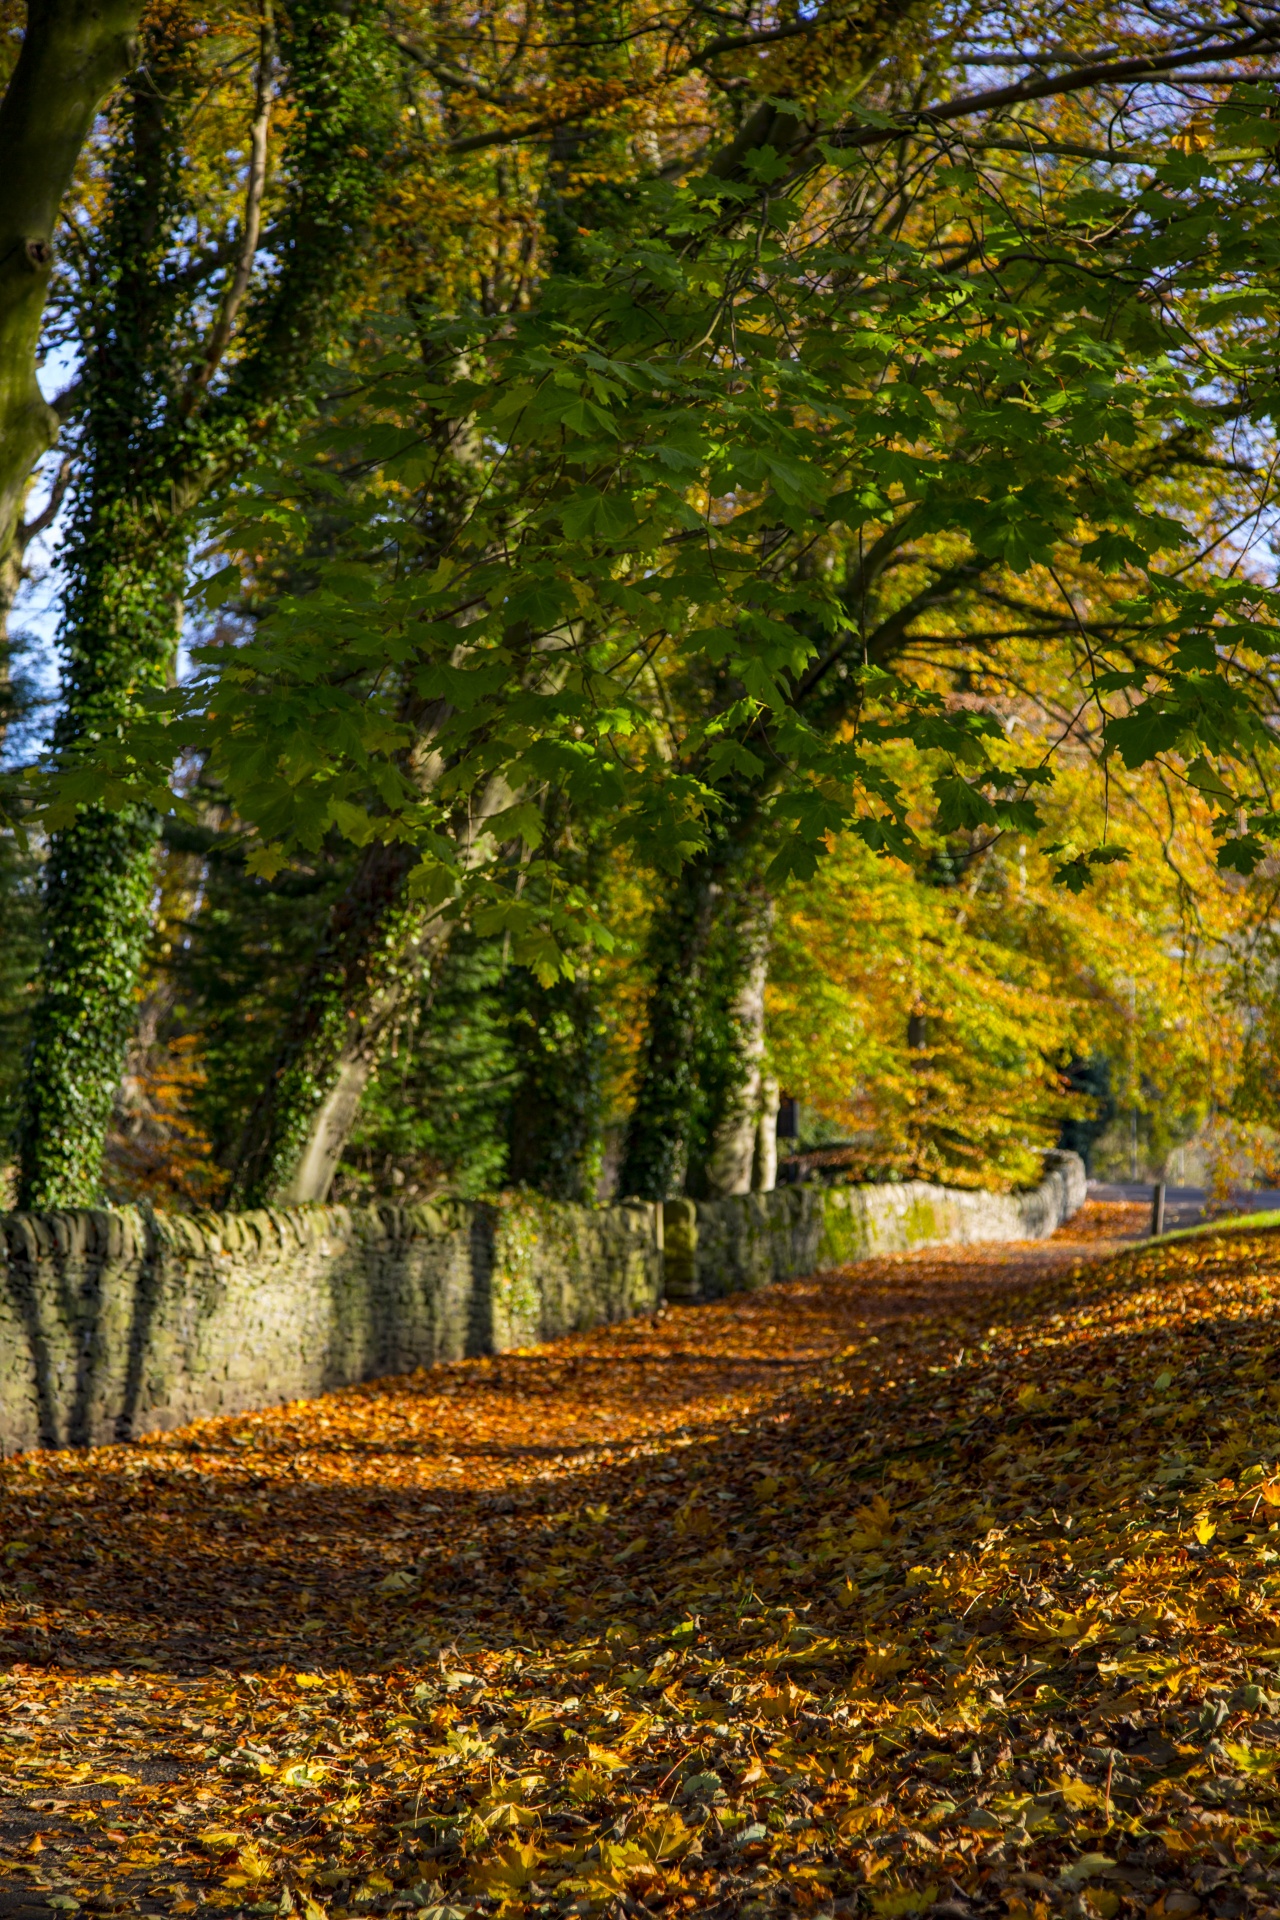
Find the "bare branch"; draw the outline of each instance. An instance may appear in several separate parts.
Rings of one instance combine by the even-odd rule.
[[[72,472],[73,458],[69,452],[62,456],[45,506],[31,521],[22,521],[15,538],[15,547],[21,553],[31,541],[48,529],[55,519],[64,499]]]
[[[206,388],[222,359],[231,337],[236,317],[247,292],[260,239],[262,205],[266,184],[275,59],[275,48],[272,0],[262,0],[261,49],[257,77],[244,215],[235,269],[206,343],[203,362],[188,391],[187,406],[193,405],[199,392]]]
[[[1230,62],[1277,50],[1280,45],[1280,28],[1261,28],[1239,40],[1177,51],[1169,54],[1101,63],[959,97],[911,113],[894,116],[886,126],[846,124],[827,137],[830,145],[844,150],[859,149],[898,139],[914,128],[942,124],[972,115],[992,113],[1006,107],[1099,86],[1156,78],[1186,67]]]

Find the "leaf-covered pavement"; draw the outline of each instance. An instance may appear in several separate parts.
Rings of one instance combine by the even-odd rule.
[[[1280,1236],[1238,1233],[1087,1263],[1089,1223],[1055,1244],[906,1256],[518,1354],[471,1362],[87,1455],[25,1455],[0,1468],[3,1555],[0,1912],[361,1914],[413,1908],[443,1914],[826,1914],[1092,1920],[1267,1913],[1280,1894],[1280,1403],[1273,1358]]]

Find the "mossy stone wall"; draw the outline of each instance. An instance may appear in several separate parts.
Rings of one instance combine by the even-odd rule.
[[[661,1256],[653,1207],[642,1205],[592,1209],[519,1199],[496,1204],[451,1202],[408,1208],[303,1207],[199,1218],[153,1215],[134,1209],[7,1216],[3,1223],[0,1281],[0,1444],[4,1451],[113,1441],[199,1419],[309,1397],[331,1388],[470,1354],[501,1351],[650,1311],[662,1297]]]
[[[713,1202],[588,1208],[518,1194],[493,1203],[449,1201],[409,1208],[312,1206],[190,1218],[127,1209],[9,1216],[0,1220],[0,1446],[4,1451],[124,1440],[207,1416],[251,1410],[469,1354],[506,1351],[651,1311],[662,1298],[702,1301],[913,1244],[1039,1237],[1050,1232],[1084,1201],[1084,1169],[1075,1154],[1048,1155],[1045,1180],[1029,1195],[959,1193],[917,1184],[868,1188],[799,1187]]]
[[[942,1188],[919,1182],[840,1187],[799,1186],[712,1202],[674,1201],[665,1206],[666,1296],[674,1301],[705,1300],[884,1253],[930,1244],[966,1244],[1046,1237],[1081,1207],[1087,1194],[1084,1164],[1073,1152],[1046,1153],[1043,1180],[1030,1192],[1004,1195]]]

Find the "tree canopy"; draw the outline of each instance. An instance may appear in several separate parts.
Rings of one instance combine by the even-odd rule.
[[[45,477],[62,533],[62,708],[46,757],[5,777],[10,831],[43,862],[44,955],[36,991],[16,987],[33,1054],[15,1103],[25,1204],[89,1200],[146,1055],[192,1142],[156,1190],[241,1200],[322,1198],[371,1125],[467,1180],[436,1128],[379,1106],[404,1034],[426,1060],[452,968],[493,996],[489,1174],[594,1192],[607,1151],[627,1192],[713,1191],[746,1178],[781,1077],[831,1122],[874,1135],[867,1166],[1020,1180],[1039,1146],[1088,1105],[1078,1064],[1098,1053],[1136,1113],[1177,1085],[1182,1130],[1241,1101],[1262,1125],[1271,869],[1276,598],[1269,561],[1276,291],[1272,25],[1091,7],[1054,26],[1010,8],[602,6],[356,11],[310,4],[142,14],[139,62],[45,182],[63,209],[39,347],[14,347],[15,380],[41,350],[67,366],[63,471]],[[1133,1061],[1140,972],[1157,1004],[1207,1008],[1232,1036],[1210,1074],[1194,1042]],[[252,1044],[203,955],[266,940],[267,974],[241,984]],[[591,1084],[568,1171],[528,1150]],[[1106,901],[1150,929],[1123,999]],[[849,1039],[819,1062],[802,1032],[825,1003]],[[947,958],[905,997],[873,987],[882,967],[916,981],[922,941]],[[31,15],[5,101],[19,103],[44,16]],[[424,1081],[399,1073],[402,1103],[430,1102]]]

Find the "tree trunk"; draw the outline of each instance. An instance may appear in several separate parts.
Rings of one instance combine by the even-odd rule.
[[[118,811],[92,805],[51,836],[45,869],[43,990],[36,1005],[20,1144],[19,1206],[32,1210],[93,1204],[97,1200],[105,1139],[136,1014],[135,984],[151,921],[157,821],[152,811],[135,805]],[[73,590],[67,706],[55,732],[55,750],[73,755],[84,736],[120,727],[138,685],[163,683],[177,644],[182,551],[171,539],[166,552],[142,555],[140,566],[128,564],[138,545],[131,533],[131,514],[103,511],[90,539],[69,556],[69,572],[99,542],[108,549],[82,570]]]
[[[5,184],[0,200],[0,555],[6,554],[14,540],[33,467],[57,439],[60,422],[40,391],[35,367],[43,313],[53,262],[53,240],[58,217],[79,156],[103,98],[132,65],[142,0],[30,0],[22,48],[0,105],[0,174]]]
[[[766,1102],[765,1041],[765,994],[774,905],[769,895],[753,890],[741,905],[732,932],[734,979],[727,994],[728,1065],[717,1113],[712,1118],[702,1184],[708,1198],[744,1194],[754,1190],[761,1118]]]
[[[294,97],[290,202],[274,249],[281,263],[239,321],[253,344],[214,392],[208,345],[191,350],[211,289],[166,269],[189,242],[191,212],[184,141],[190,107],[204,83],[202,26],[178,6],[150,16],[143,61],[114,120],[106,211],[91,279],[82,399],[84,451],[66,552],[64,711],[55,734],[55,753],[67,765],[97,738],[127,729],[140,689],[165,684],[176,653],[190,511],[219,479],[260,454],[302,392],[344,282],[357,271],[352,223],[367,217],[379,175],[374,137],[388,108],[376,82],[385,58],[384,40],[368,8],[301,0],[290,9],[282,46]],[[135,1014],[135,982],[150,919],[156,819],[144,809],[91,807],[53,836],[47,870],[45,961],[20,1138],[19,1204],[30,1209],[86,1205],[97,1199],[104,1140]]]
[[[647,1037],[619,1175],[619,1193],[654,1200],[677,1197],[684,1192],[707,1198],[773,1188],[776,1175],[776,1144],[760,1130],[772,1127],[777,1109],[777,1089],[765,1067],[764,1001],[774,903],[758,882],[746,886],[740,869],[727,863],[722,847],[689,861],[654,923],[648,949],[654,982],[646,1014]]]
[[[704,977],[708,942],[713,924],[719,861],[707,853],[686,863],[654,920],[647,947],[653,983],[646,1016],[647,1031],[636,1098],[629,1119],[619,1174],[618,1194],[654,1201],[676,1198],[683,1193],[688,1171],[698,1090],[696,1054],[703,1025]]]
[[[777,1178],[777,1122],[780,1104],[780,1094],[776,1078],[767,1071],[763,1077],[757,1123],[756,1140],[752,1182],[752,1191],[769,1192],[775,1190]]]
[[[114,276],[109,306],[97,315],[84,363],[87,410],[78,505],[66,543],[64,708],[55,731],[55,752],[64,765],[97,736],[120,734],[141,687],[164,685],[177,645],[185,544],[178,526],[151,513],[145,427],[154,392],[154,364],[166,317],[158,270],[183,206],[177,163],[181,121],[199,80],[193,33],[177,18],[149,34],[145,72],[135,75],[120,116],[102,253]],[[134,985],[149,925],[156,821],[136,805],[119,813],[94,805],[52,835],[46,868],[43,990],[35,1011],[26,1103],[20,1130],[19,1206],[30,1209],[89,1205],[97,1199],[104,1144],[135,1013]]]
[[[409,902],[406,882],[417,857],[415,850],[397,843],[366,847],[350,887],[337,902],[281,1043],[273,1070],[247,1123],[227,1204],[236,1207],[324,1200],[366,1087],[396,1017],[429,962],[448,936],[442,915]]]
[[[227,1206],[283,1205],[325,1199],[365,1091],[393,1027],[427,967],[448,940],[451,924],[442,909],[426,908],[410,898],[408,882],[418,851],[399,842],[366,847],[351,885],[336,904],[283,1038],[271,1074],[247,1123]],[[459,833],[464,861],[468,859],[489,818],[511,802],[510,789],[495,777]]]

